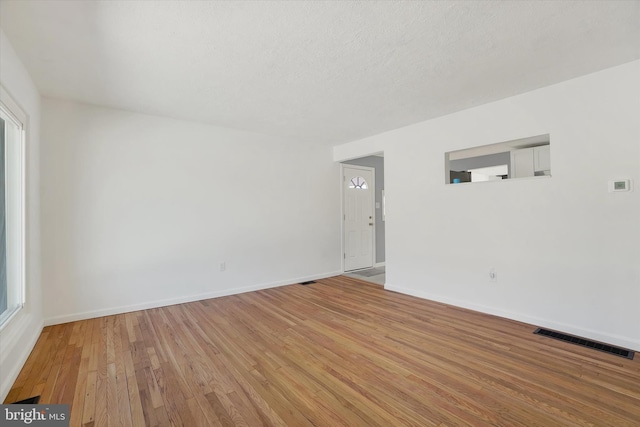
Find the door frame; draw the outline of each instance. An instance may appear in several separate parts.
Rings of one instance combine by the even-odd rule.
[[[375,190],[375,184],[376,172],[374,167],[363,166],[348,164],[341,162],[339,182],[340,182],[341,208],[340,216],[341,232],[341,251],[343,255],[341,259],[341,269],[344,274],[345,270],[345,259],[346,255],[345,238],[345,185],[345,168],[363,170],[371,172],[373,177],[370,187],[372,194],[371,200],[373,221],[372,241],[372,263],[370,268],[374,268],[376,263],[377,256],[376,251],[376,226],[377,218],[375,206],[376,195]],[[349,271],[359,271],[357,270],[351,270]]]

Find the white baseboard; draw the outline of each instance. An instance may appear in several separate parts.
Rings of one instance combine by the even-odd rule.
[[[325,273],[280,281],[249,286],[180,297],[153,301],[143,303],[97,310],[76,313],[52,317],[45,319],[44,324],[47,326],[88,319],[149,309],[221,297],[293,284],[313,280],[317,280],[342,274],[343,273],[339,271]]]
[[[3,337],[2,342],[3,350],[11,348],[19,343],[22,349],[18,358],[17,362],[6,371],[6,360],[0,360],[0,365],[3,365],[2,374],[0,381],[0,402],[4,401],[35,345],[41,333],[44,326],[44,322],[40,321],[34,326],[31,322],[25,321],[16,332],[7,337]]]
[[[520,313],[512,312],[493,307],[486,306],[470,302],[432,294],[414,289],[395,286],[390,284],[385,284],[384,289],[420,298],[447,304],[479,312],[509,319],[562,332],[587,338],[605,343],[612,344],[636,351],[640,351],[640,340],[608,333],[582,328],[578,326],[536,317]]]

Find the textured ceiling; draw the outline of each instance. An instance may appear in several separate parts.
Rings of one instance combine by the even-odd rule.
[[[3,0],[0,4],[1,25],[43,95],[147,113],[187,119],[329,145],[346,142],[527,91],[640,58],[640,1],[497,1],[361,2],[302,2],[68,1],[25,1]]]

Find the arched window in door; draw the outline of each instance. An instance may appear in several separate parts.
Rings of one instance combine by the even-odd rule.
[[[368,189],[368,185],[365,179],[359,176],[351,179],[349,186],[350,189],[361,189],[365,190]]]

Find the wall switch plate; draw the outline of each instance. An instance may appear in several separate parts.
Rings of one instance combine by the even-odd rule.
[[[622,192],[631,191],[631,180],[629,179],[620,179],[616,180],[610,180],[608,184],[608,188],[609,192]]]

